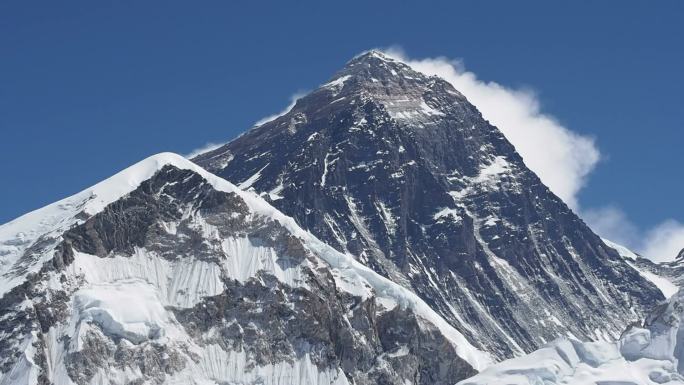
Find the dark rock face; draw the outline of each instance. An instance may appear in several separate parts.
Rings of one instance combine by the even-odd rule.
[[[320,372],[341,373],[335,384],[404,384],[407,378],[416,384],[452,384],[477,372],[457,354],[456,347],[434,325],[410,309],[397,306],[389,309],[374,296],[357,295],[340,287],[333,269],[276,219],[256,214],[238,194],[220,191],[195,172],[167,165],[131,192],[62,234],[42,270],[0,298],[0,382],[23,378],[28,371],[36,371],[39,384],[91,383],[136,384],[191,383],[198,374],[218,383],[273,383],[266,380],[243,380],[243,372],[220,374],[239,364],[220,355],[235,352],[246,355],[245,372],[270,365],[294,378],[302,368],[286,369],[298,362],[312,362]],[[92,287],[113,282],[123,285],[140,283],[141,279],[106,270],[105,266],[134,273],[141,256],[159,259],[147,267],[199,260],[203,265],[185,265],[188,269],[209,270],[216,267],[220,272],[218,294],[202,295],[189,306],[169,304],[158,308],[170,314],[161,327],[150,318],[142,322],[149,332],[121,331],[115,312],[107,316],[106,294],[95,303],[95,313],[89,311],[83,296]],[[259,269],[253,277],[235,277],[226,266],[239,257],[247,266],[260,258],[253,251],[262,247],[274,251],[277,267]],[[220,242],[233,238],[245,239],[254,249],[228,253]],[[156,282],[155,296],[169,288],[183,292],[169,276]],[[20,341],[33,341],[33,363],[22,367],[26,348]],[[295,275],[296,269],[302,278],[283,281],[274,271]],[[139,272],[149,286],[160,272]],[[208,363],[218,362],[217,373],[204,373]],[[198,280],[185,287],[200,287],[203,283]],[[123,265],[97,264],[115,260]],[[90,262],[78,265],[85,254]],[[155,313],[154,306],[141,314]]]
[[[337,291],[331,275],[311,274],[311,290],[289,288],[271,277],[264,276],[243,285],[236,282],[226,282],[226,291],[220,295],[208,298],[191,309],[177,310],[175,315],[199,344],[215,343],[227,350],[244,350],[257,365],[272,364],[306,356],[321,369],[333,366],[340,366],[348,378],[358,384],[402,384],[405,378],[417,384],[450,384],[457,378],[464,378],[477,373],[457,355],[452,345],[436,330],[419,325],[420,320],[412,312],[396,308],[388,311],[372,300],[363,300]],[[211,337],[206,337],[211,329],[215,331]],[[224,320],[218,325],[216,319]]]
[[[196,163],[245,189],[254,189],[313,234],[343,252],[349,252],[377,272],[416,292],[446,319],[480,347],[500,357],[534,349],[559,336],[571,335],[586,339],[617,336],[631,320],[639,318],[662,297],[657,289],[624,263],[614,250],[607,247],[586,225],[527,168],[511,144],[455,88],[439,78],[425,76],[402,64],[373,51],[354,59],[328,83],[299,100],[288,113],[251,130],[222,147],[194,158]]]

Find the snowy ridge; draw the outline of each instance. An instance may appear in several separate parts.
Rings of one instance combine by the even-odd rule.
[[[669,298],[679,290],[678,286],[670,280],[664,277],[642,268],[635,264],[636,260],[642,257],[625,247],[604,238],[603,239],[604,243],[618,252],[626,261],[628,265],[638,272],[643,277],[653,283],[663,294],[665,298]]]
[[[623,257],[631,260],[635,260],[639,258],[640,258],[640,256],[628,248],[604,238],[602,238],[603,242],[608,246],[614,249]]]
[[[77,215],[82,212],[88,215],[93,215],[103,210],[106,206],[129,193],[167,164],[175,165],[189,162],[179,155],[170,153],[162,153],[150,157],[74,195],[26,214],[0,226],[0,285],[0,296],[22,282],[23,278],[30,272],[36,272],[44,262],[52,256],[48,253],[43,255],[41,259],[34,261],[22,274],[12,274],[12,271],[25,266],[18,266],[21,255],[40,238],[45,236],[58,237],[61,232],[82,221]]]

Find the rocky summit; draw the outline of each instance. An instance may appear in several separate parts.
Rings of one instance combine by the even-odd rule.
[[[608,246],[526,166],[523,159],[497,128],[489,124],[465,96],[444,80],[419,73],[407,65],[380,52],[372,50],[353,59],[328,82],[297,101],[288,112],[250,130],[224,146],[193,158],[197,164],[247,190],[254,190],[304,228],[342,253],[351,254],[360,262],[394,282],[414,292],[477,347],[501,358],[528,352],[561,335],[588,340],[617,338],[629,323],[640,318],[663,297],[658,289],[634,270],[612,248]]]

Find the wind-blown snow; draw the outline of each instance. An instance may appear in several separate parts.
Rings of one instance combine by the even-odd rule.
[[[608,246],[614,249],[623,257],[631,260],[635,260],[639,258],[640,256],[629,249],[628,248],[621,245],[613,242],[605,238],[602,238],[602,241]]]
[[[343,88],[345,83],[351,78],[351,75],[346,75],[341,77],[340,77],[329,82],[323,85],[322,87],[324,87],[332,89],[335,93],[336,95]]]

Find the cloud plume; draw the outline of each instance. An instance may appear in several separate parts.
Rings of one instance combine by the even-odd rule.
[[[197,148],[192,150],[188,153],[182,155],[187,159],[191,159],[198,155],[199,155],[206,152],[211,151],[224,145],[226,143],[221,143],[209,142]]]
[[[584,185],[589,174],[596,166],[600,158],[600,153],[593,138],[581,135],[566,128],[553,117],[541,111],[539,99],[532,91],[513,89],[494,82],[481,80],[472,72],[465,70],[461,61],[442,58],[411,59],[407,57],[400,49],[392,48],[385,51],[390,57],[394,57],[408,64],[413,68],[428,75],[436,75],[446,80],[467,97],[480,111],[487,120],[501,130],[522,156],[527,166],[536,173],[551,190],[573,208],[578,208],[577,194]]]
[[[476,74],[465,69],[462,61],[440,57],[416,59],[408,57],[399,47],[382,50],[388,55],[408,64],[414,69],[429,75],[436,75],[448,81],[479,109],[483,116],[499,129],[514,146],[523,158],[527,166],[538,175],[543,182],[581,216],[597,234],[624,245],[645,256],[657,261],[672,260],[684,246],[684,224],[671,218],[650,229],[642,229],[633,222],[621,208],[614,206],[591,208],[582,207],[578,199],[578,193],[586,184],[591,171],[598,165],[601,154],[593,138],[570,130],[549,114],[542,112],[538,96],[531,90],[515,89],[490,81],[480,80]]]
[[[298,99],[306,95],[306,92],[301,92],[301,91],[294,94],[290,97],[290,102],[288,106],[281,111],[277,113],[263,118],[255,122],[254,126],[259,126],[263,124],[273,120],[289,112],[295,105]]]

